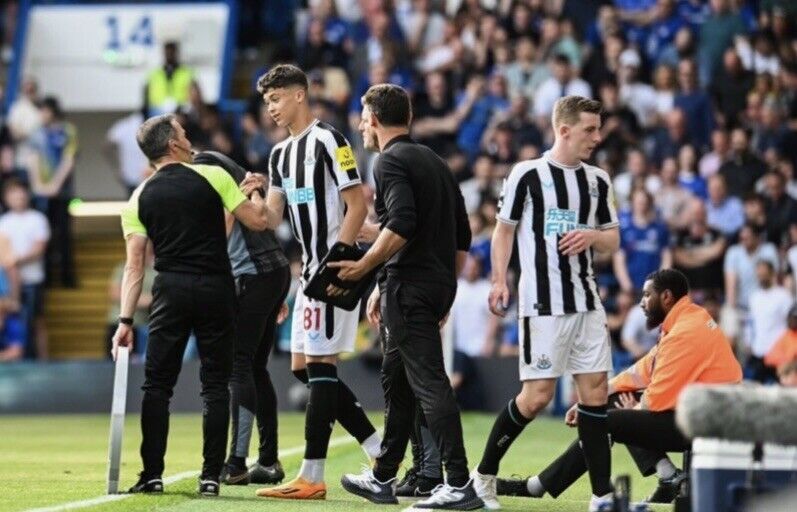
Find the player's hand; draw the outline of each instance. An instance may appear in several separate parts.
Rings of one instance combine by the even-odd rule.
[[[381,313],[380,306],[381,296],[378,285],[368,298],[366,310],[366,317],[373,327],[378,328],[379,324],[381,321]]]
[[[131,351],[133,347],[133,329],[130,325],[119,323],[116,331],[112,339],[112,349],[111,353],[114,361],[116,360],[119,347],[127,347]]]
[[[578,424],[578,404],[574,404],[567,412],[565,416],[565,422],[567,426],[572,427],[576,427]]]
[[[616,406],[621,409],[632,409],[636,408],[639,403],[636,399],[633,393],[623,393],[618,396],[618,400],[616,402]]]
[[[510,295],[508,287],[505,282],[495,282],[492,286],[489,296],[489,309],[494,314],[501,317],[505,317],[509,304]]]
[[[367,243],[371,243],[375,242],[379,234],[380,228],[379,224],[367,222],[366,220],[358,233],[357,238],[357,242]]]
[[[289,309],[287,303],[283,303],[280,308],[279,313],[278,311],[277,323],[281,325],[285,321],[288,316],[289,313]]]
[[[563,256],[571,256],[576,255],[591,247],[594,242],[597,235],[596,230],[586,229],[571,230],[561,237],[558,247]]]
[[[264,175],[257,173],[247,172],[244,179],[239,186],[240,190],[248,197],[256,190],[266,190],[268,183]]]

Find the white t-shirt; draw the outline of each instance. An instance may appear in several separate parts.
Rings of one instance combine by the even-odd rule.
[[[630,110],[635,114],[644,128],[650,127],[656,122],[657,108],[657,102],[658,98],[655,89],[650,85],[638,82],[622,85],[619,90],[619,98],[622,104],[627,105]]]
[[[616,201],[621,208],[629,205],[632,188],[632,177],[630,172],[624,171],[615,177],[613,183]],[[661,188],[661,181],[659,177],[655,175],[650,175],[645,178],[645,187],[648,192],[655,197]]]
[[[786,289],[780,286],[773,286],[768,289],[758,289],[751,294],[750,301],[750,317],[752,334],[750,346],[753,355],[757,357],[764,357],[787,328],[787,315],[793,303],[793,297]]]
[[[641,307],[637,303],[629,312],[627,316],[621,332],[621,340],[632,340],[644,348],[646,352],[655,346],[659,336],[659,328],[647,329],[647,319]]]
[[[489,311],[488,300],[491,287],[489,282],[485,278],[470,282],[464,279],[459,279],[456,297],[452,306],[451,317],[453,328],[455,349],[473,357],[479,356],[484,346],[486,337],[490,312]]]
[[[10,211],[0,216],[0,232],[8,238],[15,256],[27,254],[37,242],[47,242],[50,237],[50,228],[45,215],[35,210],[30,209],[23,212]],[[45,277],[44,264],[44,256],[23,265],[19,268],[20,279],[23,285],[31,285],[43,283]]]
[[[107,140],[118,146],[121,174],[125,183],[130,186],[137,186],[143,182],[145,172],[149,166],[148,160],[140,149],[136,140],[136,133],[144,120],[140,113],[134,113],[117,121],[109,130],[107,134]]]
[[[551,77],[544,81],[540,86],[533,98],[533,111],[536,116],[550,116],[553,111],[555,102],[564,95],[576,95],[588,98],[592,98],[592,92],[588,83],[580,78],[575,78],[566,84],[563,91],[562,84],[555,77]]]
[[[779,270],[779,259],[777,250],[773,244],[767,242],[760,245],[753,254],[749,254],[741,244],[736,244],[730,247],[726,253],[724,261],[724,272],[731,272],[736,276],[737,290],[737,306],[744,309],[749,307],[749,301],[752,294],[759,287],[755,269],[756,263],[760,260],[766,260],[772,263],[775,269]]]

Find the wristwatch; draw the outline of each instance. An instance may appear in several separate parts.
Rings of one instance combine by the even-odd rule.
[[[129,317],[124,317],[120,316],[118,319],[119,323],[131,326],[133,325],[133,318]]]

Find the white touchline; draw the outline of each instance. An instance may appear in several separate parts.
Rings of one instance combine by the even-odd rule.
[[[115,495],[105,495],[83,500],[48,507],[32,509],[27,510],[26,512],[57,512],[85,508],[93,506],[126,499],[137,495],[135,494],[117,494]],[[187,471],[170,476],[164,479],[164,484],[171,484],[189,478],[197,476],[199,471]],[[301,445],[278,451],[278,457],[285,458],[303,453],[305,446]],[[330,439],[329,448],[344,445],[357,441],[352,437],[347,435]],[[256,459],[250,459],[249,463],[253,463]]]

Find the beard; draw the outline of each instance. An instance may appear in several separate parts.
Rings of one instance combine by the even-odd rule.
[[[659,326],[664,320],[666,315],[662,307],[658,304],[649,304],[646,312],[646,324],[649,331]]]

